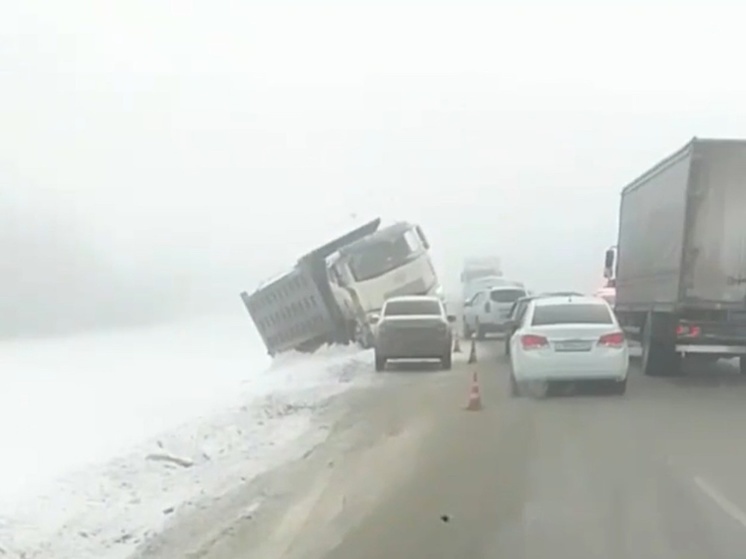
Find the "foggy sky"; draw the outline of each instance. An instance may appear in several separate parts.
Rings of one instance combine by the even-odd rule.
[[[614,242],[620,188],[694,136],[746,137],[745,87],[739,56],[746,46],[741,30],[744,9],[702,2],[698,9],[679,2],[675,10],[656,2],[593,5],[521,2],[521,8],[461,2],[334,3],[197,1],[134,0],[118,2],[24,0],[4,7],[0,25],[0,239],[3,258],[0,280],[0,335],[129,322],[240,305],[237,293],[292,264],[298,255],[372,216],[419,222],[428,234],[443,281],[453,287],[464,256],[498,254],[508,274],[537,289],[591,289],[599,284],[604,249]]]

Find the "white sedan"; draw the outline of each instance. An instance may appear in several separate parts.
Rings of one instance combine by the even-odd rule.
[[[553,382],[570,381],[607,381],[611,383],[616,394],[625,393],[629,361],[629,350],[624,334],[608,303],[601,298],[581,296],[560,296],[534,299],[530,302],[521,322],[510,341],[511,377],[511,393],[519,396],[525,386],[538,382],[548,385]]]

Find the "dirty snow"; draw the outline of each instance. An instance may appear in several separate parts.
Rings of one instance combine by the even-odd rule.
[[[158,531],[171,516],[195,506],[208,506],[211,500],[266,470],[302,454],[326,435],[312,420],[328,399],[370,376],[371,356],[354,348],[329,348],[311,356],[285,355],[270,364],[244,315],[206,319],[132,331],[62,339],[0,344],[4,372],[0,387],[0,439],[3,445],[0,484],[0,557],[75,559],[124,559],[147,535]]]

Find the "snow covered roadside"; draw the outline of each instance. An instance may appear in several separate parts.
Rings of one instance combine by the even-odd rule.
[[[301,455],[326,435],[314,429],[313,416],[333,396],[349,388],[353,382],[370,378],[372,356],[353,348],[331,348],[310,356],[290,356],[278,360],[265,370],[244,371],[243,381],[223,382],[220,388],[231,392],[212,408],[133,447],[128,452],[57,479],[33,498],[14,499],[0,506],[0,558],[124,559],[149,535],[157,533],[171,516],[194,507],[208,506],[211,500],[249,480],[260,473]],[[204,375],[220,376],[224,362],[204,370]],[[160,366],[170,365],[162,355],[153,363]],[[169,401],[160,402],[167,409]]]

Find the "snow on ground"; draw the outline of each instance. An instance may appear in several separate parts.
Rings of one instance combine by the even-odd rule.
[[[128,556],[147,534],[157,532],[172,515],[192,506],[206,506],[210,500],[261,473],[303,453],[326,435],[312,419],[330,397],[350,388],[352,381],[370,378],[372,356],[355,348],[328,348],[310,356],[288,355],[269,363],[245,316],[205,319],[145,329],[62,339],[0,344],[3,372],[0,382],[0,441],[4,447],[0,470],[0,557],[74,559],[120,559]]]

